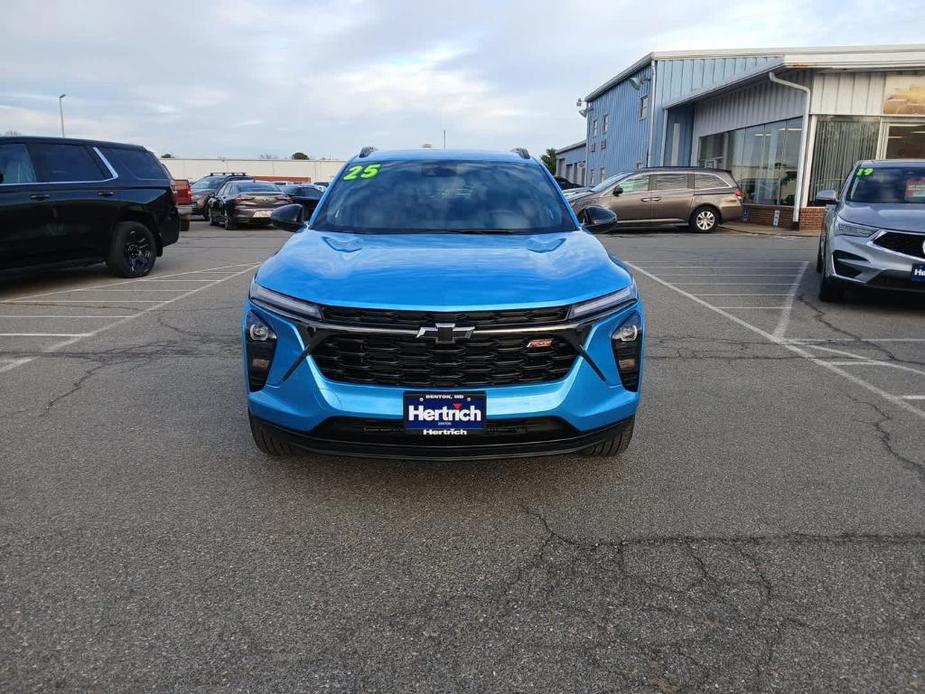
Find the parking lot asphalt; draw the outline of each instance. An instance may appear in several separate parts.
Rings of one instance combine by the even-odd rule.
[[[622,461],[578,456],[474,463],[387,462],[319,457],[268,460],[253,447],[247,425],[238,340],[241,304],[255,267],[287,238],[275,230],[219,231],[197,221],[144,280],[118,280],[101,266],[0,277],[0,690],[113,691],[466,691],[470,692],[911,691],[925,685],[925,302],[892,296],[863,296],[838,307],[817,303],[814,239],[733,234],[623,233],[602,240],[633,267],[649,316],[647,373],[634,441]]]

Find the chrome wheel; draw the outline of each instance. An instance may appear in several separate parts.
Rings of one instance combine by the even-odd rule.
[[[698,229],[702,231],[710,231],[716,226],[716,215],[710,210],[701,210],[696,217],[695,223]]]
[[[123,255],[127,266],[134,273],[141,273],[148,269],[152,263],[153,255],[153,248],[146,234],[139,229],[135,228],[130,231],[127,235],[123,251]]]

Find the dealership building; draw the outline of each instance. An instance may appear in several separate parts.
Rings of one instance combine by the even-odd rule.
[[[925,45],[652,52],[586,95],[579,108],[586,121],[586,141],[559,151],[566,179],[591,186],[619,172],[646,166],[690,165],[730,169],[744,192],[747,222],[816,229],[821,226],[821,208],[813,205],[816,191],[838,187],[856,160],[874,158],[925,158]]]

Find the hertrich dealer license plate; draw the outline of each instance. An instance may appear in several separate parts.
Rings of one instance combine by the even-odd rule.
[[[410,392],[404,394],[404,422],[406,431],[426,435],[464,436],[482,431],[485,425],[487,397],[485,393],[416,393]]]

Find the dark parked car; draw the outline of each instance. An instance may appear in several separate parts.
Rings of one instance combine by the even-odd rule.
[[[738,184],[730,172],[723,170],[692,167],[651,167],[622,172],[604,180],[585,193],[566,196],[577,213],[589,206],[607,207],[618,215],[618,226],[668,226],[688,225],[693,232],[710,233],[723,221],[736,221],[742,218],[742,193]]]
[[[308,219],[314,211],[325,191],[314,185],[308,184],[303,185],[288,185],[282,187],[282,191],[291,198],[292,202],[301,204],[304,210],[304,218]]]
[[[206,176],[199,179],[192,184],[193,203],[193,214],[201,215],[204,219],[208,219],[209,202],[220,187],[230,180],[254,180],[244,172],[213,172]]]
[[[7,268],[76,260],[104,261],[115,274],[125,277],[140,277],[150,272],[165,246],[178,241],[180,220],[172,192],[170,176],[153,153],[140,146],[74,139],[17,136],[0,138],[0,267]]]
[[[559,186],[563,191],[568,190],[580,188],[582,187],[581,185],[576,183],[572,182],[565,178],[560,176],[555,176],[555,179]]]
[[[226,229],[231,230],[242,224],[269,224],[271,212],[278,207],[292,203],[291,198],[283,193],[277,185],[269,182],[232,180],[223,185],[211,200],[209,208],[209,223],[217,226],[223,224]]]

